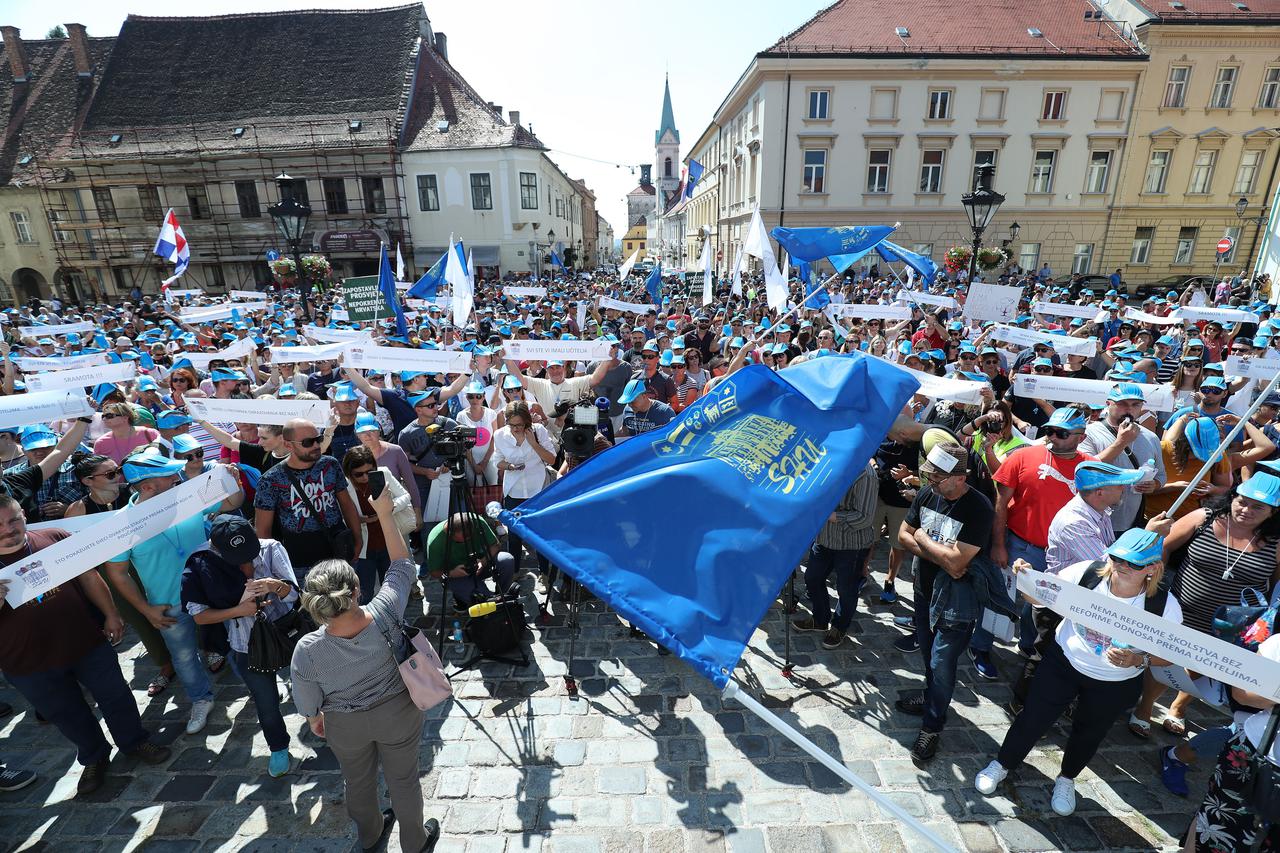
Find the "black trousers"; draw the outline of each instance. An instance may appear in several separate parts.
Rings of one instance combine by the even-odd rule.
[[[996,758],[1007,771],[1015,769],[1074,699],[1079,699],[1062,761],[1061,776],[1073,780],[1086,766],[1118,717],[1133,706],[1141,694],[1142,674],[1120,682],[1101,681],[1082,674],[1069,663],[1058,644],[1054,642],[1047,648],[1045,656],[1036,669],[1024,706],[1009,729]]]

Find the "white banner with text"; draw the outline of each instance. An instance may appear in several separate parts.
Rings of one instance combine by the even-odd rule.
[[[1018,374],[1015,379],[1013,389],[1015,394],[1023,397],[1064,402],[1070,402],[1103,405],[1107,404],[1107,396],[1118,383],[1105,380],[1091,380],[1044,375]],[[1146,408],[1151,411],[1168,412],[1175,409],[1173,389],[1167,385],[1137,384],[1144,394]]]

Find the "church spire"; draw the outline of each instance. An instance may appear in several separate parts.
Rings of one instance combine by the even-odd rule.
[[[674,142],[679,143],[680,139],[678,131],[675,126],[669,86],[669,75],[664,84],[664,96],[660,128],[655,133],[655,145],[659,144],[665,133],[669,130],[673,137]]]

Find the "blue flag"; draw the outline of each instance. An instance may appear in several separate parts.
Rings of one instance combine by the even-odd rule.
[[[395,288],[396,280],[387,255],[385,243],[380,247],[380,262],[378,287],[388,306],[395,314],[397,334],[403,336],[408,335],[408,329],[403,310]]]
[[[691,158],[689,162],[687,173],[687,177],[683,191],[683,199],[692,199],[694,188],[704,173],[705,170],[702,164]]]
[[[660,259],[653,268],[645,283],[646,289],[655,305],[661,305],[662,276]]]
[[[833,355],[815,358],[779,373],[760,366],[747,367],[723,381],[667,426],[641,435],[592,458],[521,505],[500,515],[502,522],[652,638],[665,645],[718,686],[724,687],[758,623],[834,508],[862,470],[918,383],[904,371],[873,357]]]
[[[931,283],[936,277],[938,273],[938,266],[932,259],[925,255],[910,251],[888,240],[884,240],[875,247],[876,252],[886,261],[896,261],[901,262],[912,268],[927,283]]]
[[[892,226],[846,226],[842,227],[775,228],[770,232],[792,258],[811,262],[835,255],[845,255],[871,249],[895,230]]]
[[[434,299],[438,288],[444,281],[444,270],[448,254],[447,250],[436,263],[431,266],[407,292],[407,296],[419,299]]]
[[[551,260],[554,266],[558,267],[563,271],[568,271],[556,250],[551,250]]]

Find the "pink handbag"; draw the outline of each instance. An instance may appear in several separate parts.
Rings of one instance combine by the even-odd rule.
[[[452,686],[444,672],[442,663],[434,648],[421,630],[401,623],[400,627],[403,643],[403,652],[398,652],[386,632],[384,637],[406,687],[415,706],[422,710],[427,710],[452,697]]]

